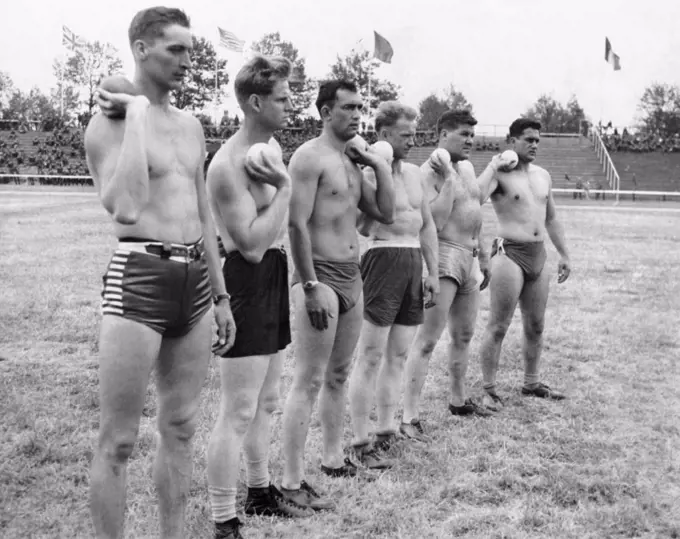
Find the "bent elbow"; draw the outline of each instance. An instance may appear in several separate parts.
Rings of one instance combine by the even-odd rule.
[[[113,219],[118,223],[124,225],[133,225],[137,223],[139,219],[140,215],[140,211],[118,210],[113,211]]]

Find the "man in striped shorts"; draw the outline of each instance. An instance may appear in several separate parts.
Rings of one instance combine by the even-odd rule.
[[[191,441],[195,431],[200,394],[211,358],[212,304],[219,338],[212,351],[224,354],[233,344],[235,327],[220,265],[216,236],[206,196],[203,174],[205,142],[201,124],[190,114],[170,106],[170,92],[180,86],[191,65],[192,37],[187,16],[180,10],[160,7],[143,10],[134,17],[128,32],[136,67],[134,79],[135,95],[99,90],[98,101],[103,113],[92,117],[85,135],[86,158],[103,206],[110,213],[119,243],[104,277],[103,306],[99,345],[100,367],[100,432],[91,472],[91,511],[96,537],[123,537],[127,463],[136,441],[150,373],[156,371],[158,402],[158,447],[153,473],[159,500],[160,535],[167,538],[185,537],[184,510],[190,487],[192,467]]]

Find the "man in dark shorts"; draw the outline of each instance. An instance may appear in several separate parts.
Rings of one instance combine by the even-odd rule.
[[[277,406],[285,349],[291,342],[289,311],[287,254],[283,248],[291,190],[291,180],[282,161],[280,147],[272,136],[274,131],[285,126],[291,109],[288,81],[291,65],[286,58],[257,56],[242,67],[235,79],[235,93],[245,117],[239,129],[215,155],[208,172],[207,186],[210,202],[225,251],[224,277],[230,292],[237,333],[234,345],[220,360],[222,396],[219,415],[208,446],[208,487],[216,531],[215,538],[235,539],[240,537],[240,522],[236,516],[236,498],[241,448],[245,451],[248,493],[244,512],[251,515],[310,516],[314,511],[286,499],[270,481],[268,466],[271,416]],[[248,159],[249,148],[258,143],[270,144],[275,158]]]
[[[492,270],[490,316],[480,350],[485,393],[484,402],[489,409],[500,410],[503,403],[495,387],[502,343],[510,324],[518,301],[522,313],[524,336],[523,350],[525,370],[521,394],[560,401],[566,396],[539,381],[539,365],[543,341],[544,319],[548,296],[550,274],[544,268],[547,256],[544,241],[546,234],[551,239],[561,257],[558,266],[558,283],[563,283],[569,276],[571,268],[562,225],[557,219],[550,175],[546,170],[534,164],[540,138],[540,122],[521,117],[510,125],[510,144],[519,157],[519,164],[513,170],[506,170],[497,155],[478,178],[484,201],[490,196],[498,221],[498,237],[494,242],[492,253]]]
[[[233,343],[234,327],[219,259],[216,237],[207,200],[203,172],[205,145],[202,127],[193,115],[170,106],[170,93],[179,87],[191,64],[192,37],[188,18],[181,10],[159,7],[137,12],[129,28],[129,39],[136,65],[134,83],[136,96],[99,90],[97,100],[103,112],[92,117],[85,134],[86,159],[102,204],[111,216],[119,244],[108,267],[104,282],[99,348],[100,364],[100,435],[92,465],[90,485],[91,510],[96,537],[113,538],[123,537],[127,462],[135,445],[151,370],[157,371],[159,445],[152,473],[159,498],[160,534],[167,539],[184,537],[185,507],[190,488],[192,468],[191,443],[196,426],[200,392],[207,374],[211,349],[211,307],[214,301],[219,340],[212,350],[224,354]]]
[[[383,222],[394,221],[394,193],[390,169],[385,159],[347,142],[356,136],[360,123],[363,103],[354,82],[336,80],[321,83],[316,104],[324,125],[322,135],[303,144],[292,157],[289,168],[293,183],[290,211],[289,228],[292,254],[298,276],[291,290],[294,302],[296,331],[296,360],[292,384],[284,407],[282,437],[284,462],[282,492],[297,503],[314,507],[319,504],[319,498],[304,480],[303,464],[304,448],[314,403],[318,394],[323,441],[322,472],[334,477],[354,476],[358,468],[343,455],[342,438],[347,379],[360,330],[363,311],[362,287],[359,266],[359,245],[356,223],[357,209]],[[375,185],[367,181],[357,163],[373,168],[376,178]]]
[[[364,291],[364,319],[356,357],[349,385],[349,400],[354,436],[351,450],[356,460],[369,468],[388,468],[393,463],[370,449],[387,450],[397,437],[399,426],[395,419],[396,408],[399,403],[403,366],[418,326],[423,323],[424,293],[428,295],[428,307],[434,305],[439,289],[437,270],[437,234],[423,186],[421,170],[417,166],[403,161],[414,144],[417,113],[413,108],[391,101],[380,104],[375,120],[375,126],[379,140],[387,141],[393,149],[392,173],[396,200],[396,214],[393,224],[375,223],[370,229],[368,249],[362,257],[361,268]],[[370,415],[375,397],[377,397],[377,425],[374,438],[370,436]],[[423,257],[428,267],[429,274],[423,283]],[[366,172],[369,181],[374,181],[371,169]]]

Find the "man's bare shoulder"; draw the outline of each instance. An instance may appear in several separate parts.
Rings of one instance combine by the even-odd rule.
[[[235,143],[234,138],[232,137],[226,141],[214,155],[209,167],[209,170],[216,172],[225,179],[227,179],[226,175],[236,167],[240,161],[240,163],[245,162],[245,153],[240,151]]]
[[[551,182],[551,175],[547,170],[540,166],[533,164],[529,165],[528,171],[531,176],[537,176],[545,179]]]
[[[470,160],[466,159],[465,160],[459,161],[458,164],[459,173],[463,175],[469,176],[476,177],[473,163]]]
[[[307,170],[317,168],[320,170],[322,169],[324,155],[327,153],[327,147],[322,143],[321,143],[319,138],[315,138],[303,143],[293,154],[291,158],[290,167],[298,169],[302,168]]]

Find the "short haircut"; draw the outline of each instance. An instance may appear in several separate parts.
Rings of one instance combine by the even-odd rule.
[[[139,39],[145,40],[154,40],[159,37],[162,37],[165,27],[175,24],[182,26],[186,28],[190,28],[190,20],[184,11],[175,8],[159,7],[153,7],[138,12],[134,17],[130,25],[128,32],[130,46]]]
[[[405,118],[409,121],[414,121],[417,117],[417,112],[414,108],[402,104],[397,101],[387,101],[380,104],[375,119],[375,130],[377,134],[383,127],[393,127],[401,118]]]
[[[541,123],[536,120],[528,118],[519,118],[510,125],[509,132],[509,137],[518,137],[522,135],[524,131],[529,128],[539,130],[541,129]]]
[[[267,96],[271,94],[277,82],[288,79],[291,73],[292,65],[290,61],[286,58],[278,56],[265,56],[257,55],[247,62],[243,66],[236,75],[234,86],[237,99],[240,103],[245,102],[253,94]]]
[[[478,123],[472,114],[469,109],[462,109],[458,110],[449,110],[443,113],[437,121],[436,128],[438,136],[443,129],[450,129],[454,130],[463,125],[474,126]]]
[[[324,81],[320,84],[318,97],[317,97],[315,105],[320,115],[323,105],[332,108],[337,100],[337,92],[340,90],[345,90],[354,93],[358,93],[358,88],[355,82],[347,79],[336,79]]]

